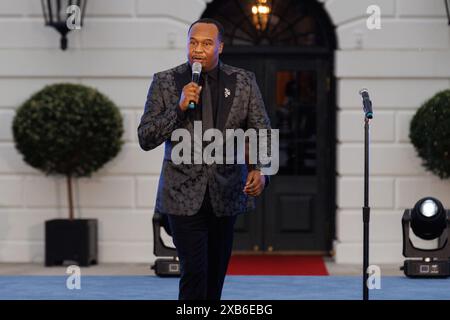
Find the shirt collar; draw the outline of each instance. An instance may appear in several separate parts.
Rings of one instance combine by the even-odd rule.
[[[209,77],[215,80],[219,79],[218,78],[219,64],[217,64],[215,68],[206,73],[208,76]]]

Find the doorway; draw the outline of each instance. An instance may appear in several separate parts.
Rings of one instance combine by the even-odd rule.
[[[333,70],[333,55],[335,48],[334,28],[321,3],[315,1],[275,0],[267,2],[271,7],[265,30],[255,26],[251,8],[252,1],[234,0],[215,0],[209,4],[203,16],[219,20],[225,27],[224,48],[221,60],[225,63],[254,72],[273,128],[279,129],[280,139],[280,166],[277,175],[272,176],[268,189],[258,198],[256,212],[240,216],[236,221],[234,251],[327,253],[331,250],[335,223],[335,184],[336,112]]]

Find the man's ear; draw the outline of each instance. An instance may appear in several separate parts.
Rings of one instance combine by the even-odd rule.
[[[219,46],[219,52],[218,50],[219,54],[221,54],[223,50],[223,46],[224,44],[222,41]]]

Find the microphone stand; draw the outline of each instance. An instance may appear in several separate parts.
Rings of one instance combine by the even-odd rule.
[[[369,300],[368,283],[369,251],[369,228],[370,218],[369,195],[369,121],[373,118],[372,103],[370,100],[368,90],[364,88],[359,91],[359,92],[363,100],[363,108],[365,116],[364,119],[364,130],[365,134],[364,143],[364,205],[362,209],[363,217],[363,300]]]
[[[364,149],[364,205],[362,209],[363,217],[363,300],[369,300],[368,284],[367,282],[368,280],[369,252],[369,228],[370,218],[369,195],[369,122],[370,120],[366,115],[364,121],[365,122],[364,127],[365,134]]]

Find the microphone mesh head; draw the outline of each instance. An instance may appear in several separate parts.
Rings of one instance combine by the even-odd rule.
[[[367,93],[368,93],[368,89],[366,88],[362,88],[359,92],[360,95],[364,95],[362,94],[366,92]]]
[[[197,62],[194,62],[192,66],[192,72],[195,73],[201,73],[202,67],[201,63]]]

